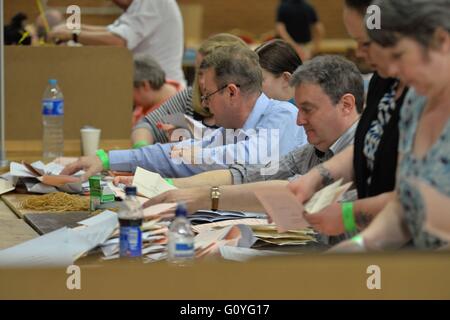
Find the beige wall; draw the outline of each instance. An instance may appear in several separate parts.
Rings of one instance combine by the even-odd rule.
[[[177,0],[181,6],[186,6],[199,5],[203,6],[203,21],[202,34],[203,38],[215,33],[228,31],[232,29],[237,28],[247,31],[257,36],[268,31],[273,30],[275,21],[276,9],[280,0]],[[341,13],[343,0],[309,0],[317,9],[320,19],[324,22],[327,32],[327,38],[348,38],[342,22]],[[33,0],[5,0],[5,17],[8,21],[15,12],[22,11],[29,15],[30,18],[34,17],[39,13]],[[52,6],[62,7],[66,7],[71,4],[76,4],[81,6],[83,14],[83,8],[98,7],[104,7],[109,8],[114,6],[111,1],[105,0],[48,0],[48,4]],[[111,22],[115,19],[116,15],[88,15],[86,14],[82,16],[82,23],[95,24],[107,24]],[[188,30],[190,25],[196,22],[185,21],[185,29]]]
[[[5,102],[6,140],[40,140],[42,136],[41,99],[49,78],[57,78],[65,98],[64,139],[79,139],[79,129],[84,125],[92,125],[102,129],[102,139],[129,139],[131,128],[132,98],[132,59],[131,54],[126,48],[96,47],[29,47],[7,46],[5,52],[5,81],[6,97]]]

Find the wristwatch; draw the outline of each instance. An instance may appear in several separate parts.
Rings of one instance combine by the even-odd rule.
[[[217,211],[219,206],[219,202],[220,194],[219,187],[212,187],[211,190],[211,210],[213,211]]]

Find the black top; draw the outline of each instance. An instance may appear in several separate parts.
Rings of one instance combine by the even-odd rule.
[[[277,13],[277,22],[284,23],[287,31],[292,38],[298,43],[302,44],[310,42],[312,38],[310,26],[318,22],[318,18],[316,12],[312,6],[305,1],[301,0],[285,0],[279,5]]]
[[[389,91],[396,80],[394,79],[384,79],[375,73],[370,82],[366,106],[358,125],[355,136],[353,165],[355,173],[355,181],[358,194],[358,198],[365,198],[392,191],[395,187],[398,152],[399,132],[398,126],[400,114],[400,110],[407,91],[406,88],[400,98],[396,100],[396,107],[392,114],[392,117],[384,128],[384,132],[380,140],[375,156],[374,165],[370,185],[368,185],[368,176],[370,172],[367,165],[367,160],[363,152],[364,146],[364,140],[372,122],[377,117],[379,104],[384,95]]]

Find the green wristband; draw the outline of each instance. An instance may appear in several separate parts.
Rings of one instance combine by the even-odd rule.
[[[148,145],[148,142],[144,140],[139,140],[141,141],[138,141],[134,144],[132,148],[134,149],[138,149],[140,148]]]
[[[102,163],[104,171],[105,170],[109,170],[110,168],[110,164],[108,154],[102,149],[100,149],[96,151],[96,155],[98,156]]]
[[[342,208],[342,214],[344,226],[346,231],[349,232],[353,232],[357,230],[356,225],[354,217],[353,204],[353,202],[345,202],[341,204]]]
[[[173,179],[166,178],[165,180],[169,185],[174,186],[174,184]]]

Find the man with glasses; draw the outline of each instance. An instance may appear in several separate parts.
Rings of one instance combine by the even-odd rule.
[[[97,156],[79,158],[77,162],[65,168],[62,174],[70,174],[82,169],[87,170],[84,179],[104,169],[133,172],[138,166],[160,174],[166,177],[185,177],[206,171],[226,168],[232,164],[266,164],[270,162],[276,163],[279,157],[306,143],[304,129],[296,124],[297,110],[292,104],[270,99],[262,93],[262,74],[257,54],[247,48],[239,46],[231,46],[218,49],[205,58],[200,68],[204,71],[204,94],[202,101],[214,115],[216,124],[222,127],[205,136],[200,140],[189,139],[179,143],[157,144],[133,150],[110,151],[108,155],[100,150]],[[192,153],[193,157],[184,156]],[[192,150],[198,150],[193,154]]]

